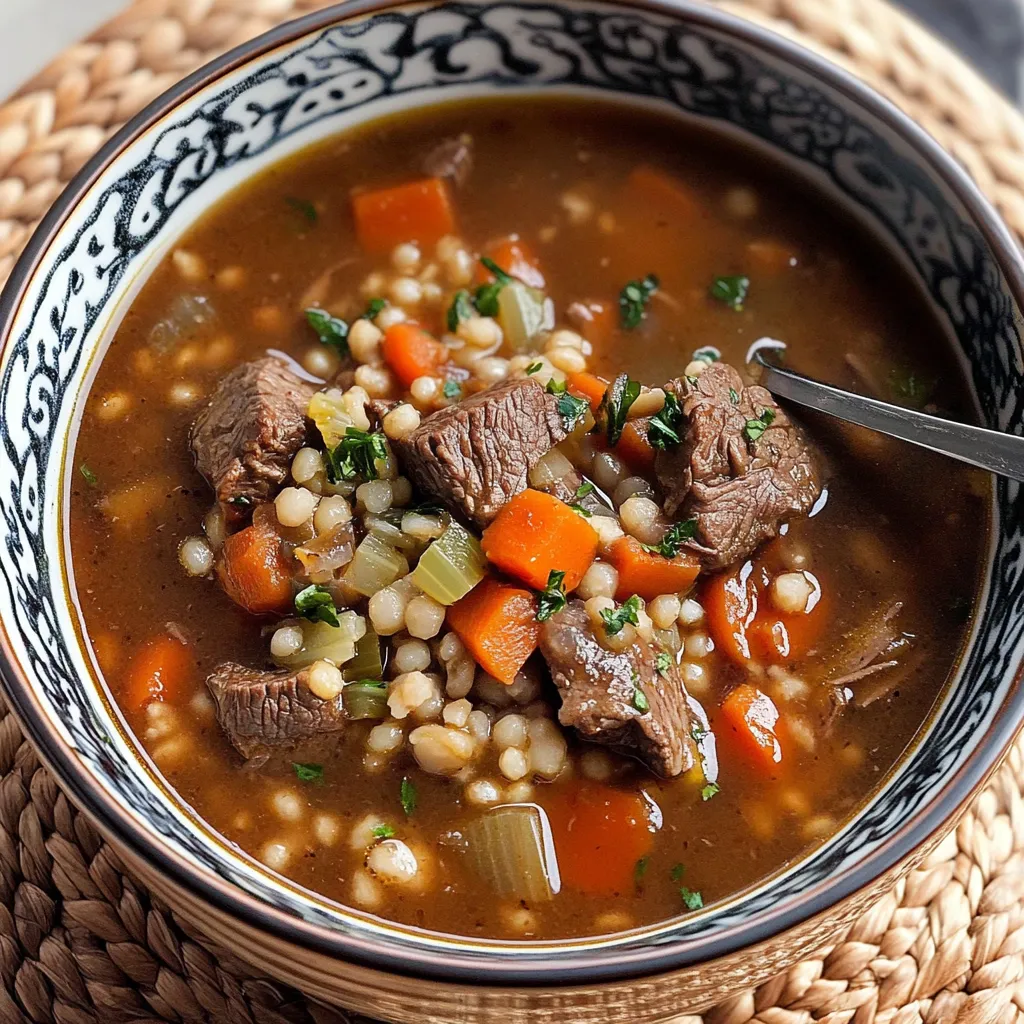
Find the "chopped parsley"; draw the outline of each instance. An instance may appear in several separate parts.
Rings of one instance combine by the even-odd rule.
[[[562,418],[566,430],[571,432],[584,417],[589,409],[589,404],[586,399],[577,397],[565,391],[559,396],[556,407],[559,414]]]
[[[367,481],[374,480],[378,477],[376,461],[385,459],[389,456],[385,435],[380,432],[366,432],[353,427],[347,427],[345,436],[334,449],[325,452],[325,465],[330,482],[335,483],[361,476]]]
[[[455,332],[460,323],[473,317],[475,313],[472,298],[467,290],[459,290],[455,294],[447,312],[447,324],[449,331]]]
[[[695,721],[691,725],[691,737],[698,745],[702,742],[707,732],[707,730],[699,723]]]
[[[748,294],[750,282],[746,276],[736,275],[732,276],[720,276],[715,278],[709,290],[710,296],[735,311],[742,311]]]
[[[625,329],[635,329],[646,316],[646,306],[652,295],[658,290],[659,282],[657,276],[652,273],[639,280],[631,281],[624,286],[620,293],[619,300],[620,320],[622,325]]]
[[[674,881],[679,881],[683,876],[685,872],[685,867],[681,862],[674,865],[670,871],[670,878]]]
[[[606,635],[611,636],[618,634],[628,622],[635,626],[639,625],[638,612],[639,614],[640,599],[638,595],[634,594],[615,609],[601,609],[600,615],[605,627]]]
[[[628,411],[640,394],[641,386],[638,382],[629,378],[627,374],[620,374],[611,384],[606,391],[600,406],[599,413],[604,419],[609,447],[614,447],[619,441],[626,422]]]
[[[384,309],[388,304],[387,300],[383,298],[378,297],[369,300],[366,310],[362,315],[362,319],[374,320]]]
[[[458,400],[462,394],[462,386],[459,381],[452,379],[448,379],[444,382],[443,389],[443,394],[446,399],[453,400]]]
[[[228,499],[228,504],[243,508],[250,507],[253,503],[252,499],[246,495],[235,495]]]
[[[540,361],[536,361],[531,363],[527,366],[525,371],[526,375],[532,375],[543,369],[543,363]]]
[[[684,904],[691,911],[700,909],[704,906],[702,895],[699,891],[692,890],[684,886],[680,888],[680,894]]]
[[[563,380],[557,380],[554,378],[550,378],[546,385],[546,392],[553,395],[559,395],[567,392],[567,383]]]
[[[403,810],[406,816],[411,816],[414,812],[417,806],[418,796],[417,790],[413,782],[406,777],[403,777],[400,787],[400,799]]]
[[[658,673],[662,675],[667,674],[672,663],[671,657],[666,651],[661,651],[657,653],[656,662],[656,668]]]
[[[78,467],[82,476],[90,487],[95,487],[98,483],[98,479],[96,475],[87,464],[83,463]]]
[[[720,360],[720,351],[712,346],[704,346],[694,351],[693,356],[693,360],[703,362],[709,365]]]
[[[585,481],[580,484],[575,493],[576,499],[581,499],[594,492],[596,487],[589,481]]]
[[[632,701],[633,707],[641,713],[645,713],[650,710],[649,700],[639,685],[638,679],[634,677],[633,685],[634,687]]]
[[[498,297],[502,289],[513,282],[513,278],[504,271],[491,259],[487,257],[481,257],[479,262],[495,277],[494,281],[482,285],[477,288],[474,299],[476,308],[481,315],[495,317],[499,312]]]
[[[305,310],[306,320],[316,333],[321,343],[335,348],[342,357],[348,353],[348,346],[347,339],[349,331],[349,326],[346,321],[332,316],[323,309],[312,307]]]
[[[300,781],[321,784],[324,777],[324,769],[322,765],[314,763],[299,763],[293,762],[292,765],[295,774]]]
[[[676,447],[681,441],[680,432],[683,420],[683,411],[677,396],[672,392],[666,392],[664,406],[651,419],[648,424],[647,433],[648,440],[653,448],[664,450]]]
[[[761,438],[764,433],[775,419],[775,412],[771,409],[764,409],[759,417],[755,419],[748,419],[742,431],[748,439],[753,442]]]
[[[305,588],[296,595],[294,601],[294,606],[297,613],[312,622],[323,622],[335,627],[339,626],[336,607],[330,591],[325,587],[317,584],[313,584]]]
[[[739,405],[739,393],[733,388],[729,388],[729,394],[730,402],[734,405]]]
[[[684,542],[695,538],[697,527],[697,520],[692,518],[674,524],[667,531],[658,545],[642,545],[643,548],[649,552],[658,554],[667,559],[671,560],[677,556]]]
[[[304,199],[298,197],[288,196],[285,200],[288,205],[297,212],[310,224],[315,224],[318,219],[318,214],[315,206],[310,200]]]
[[[371,831],[374,837],[380,839],[388,839],[394,837],[396,831],[391,825],[385,824],[379,824],[381,825],[374,826]]]
[[[570,508],[585,518],[592,518],[593,514],[590,510],[586,509],[583,505],[577,502],[573,502],[568,504]]]
[[[538,599],[538,610],[536,616],[537,621],[542,622],[547,621],[553,615],[564,608],[567,602],[566,590],[564,585],[565,571],[550,570],[545,590],[535,592]]]
[[[645,857],[641,857],[636,862],[634,870],[634,878],[635,884],[639,886],[648,869],[649,863],[648,859]]]
[[[707,801],[713,798],[713,796],[720,792],[720,787],[715,781],[704,786],[701,791],[701,796],[703,801]]]

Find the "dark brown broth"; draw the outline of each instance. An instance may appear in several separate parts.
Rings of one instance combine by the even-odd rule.
[[[420,158],[438,137],[468,130],[476,139],[476,167],[456,201],[462,236],[473,246],[515,231],[539,251],[557,310],[580,298],[613,302],[625,281],[656,271],[672,304],[656,298],[647,322],[595,356],[597,372],[628,372],[653,386],[681,373],[695,347],[712,344],[738,366],[751,340],[767,335],[788,341],[790,363],[807,374],[856,385],[843,356],[858,352],[887,380],[891,371],[937,377],[936,403],[964,413],[964,389],[928,309],[891,259],[812,191],[752,153],[655,115],[587,101],[518,99],[450,106],[382,121],[312,148],[268,170],[221,202],[188,233],[182,244],[205,258],[212,272],[235,263],[247,269],[248,284],[234,292],[207,285],[219,320],[200,340],[232,339],[232,364],[274,348],[300,358],[312,339],[298,312],[301,295],[324,269],[344,260],[333,280],[333,295],[348,296],[379,262],[361,255],[354,241],[348,198],[351,188],[396,183],[417,175]],[[718,795],[705,802],[691,785],[658,781],[637,766],[617,784],[646,790],[665,815],[641,883],[634,890],[599,900],[567,890],[542,910],[542,937],[594,933],[599,912],[623,910],[635,924],[653,923],[683,912],[672,865],[685,864],[685,884],[711,903],[770,874],[818,842],[799,827],[817,814],[847,817],[899,758],[925,719],[959,650],[977,581],[986,515],[967,471],[915,449],[815,422],[810,425],[830,460],[829,496],[823,512],[791,528],[809,548],[830,600],[833,641],[881,604],[903,600],[902,629],[916,637],[919,667],[892,698],[843,716],[782,783],[725,760]],[[72,554],[85,625],[115,699],[122,694],[130,657],[164,622],[175,622],[188,635],[196,655],[195,692],[213,666],[226,659],[261,665],[267,656],[260,626],[207,580],[186,578],[176,558],[179,541],[197,532],[211,495],[192,467],[186,436],[196,409],[169,404],[170,362],[148,377],[135,357],[183,284],[167,259],[154,272],[128,312],[98,372],[77,445],[71,507]],[[431,846],[464,815],[453,783],[418,772],[405,752],[378,777],[357,769],[367,726],[355,724],[343,740],[312,745],[258,771],[245,771],[216,725],[197,726],[194,755],[164,773],[181,797],[228,839],[253,852],[283,830],[269,803],[281,783],[297,788],[290,761],[322,761],[325,784],[298,787],[311,808],[328,810],[349,825],[370,809],[399,815],[400,778],[414,773],[420,806],[405,829]],[[425,893],[393,895],[383,912],[397,921],[465,934],[507,936],[496,902],[454,853],[439,847],[434,884]],[[697,219],[682,227],[665,211],[647,217],[621,200],[621,184],[639,155],[679,177],[699,200]],[[337,847],[309,850],[286,870],[294,880],[343,903],[354,864],[344,830]],[[136,526],[112,525],[105,496],[142,480],[154,482],[150,513]],[[620,229],[607,235],[594,223],[570,227],[558,198],[570,186],[613,215]],[[769,277],[751,270],[746,245],[761,238],[779,241],[797,253],[797,265]],[[749,300],[738,314],[706,297],[713,276],[738,273],[752,277]],[[754,190],[757,216],[741,220],[726,212],[726,193],[738,185]],[[105,396],[116,391],[132,397],[129,417],[106,422],[96,414]],[[290,311],[280,330],[255,330],[252,311],[265,303]],[[740,675],[716,653],[708,662],[719,698]],[[224,367],[190,367],[187,378],[209,395]],[[800,811],[780,807],[779,792],[796,781],[809,807]],[[316,202],[319,219],[311,225],[287,197]],[[128,714],[129,724],[142,736],[145,716]],[[98,479],[94,488],[77,471],[84,463]],[[540,240],[548,225],[558,226],[553,241]],[[175,700],[186,714],[191,691]],[[704,700],[714,725],[715,699]]]

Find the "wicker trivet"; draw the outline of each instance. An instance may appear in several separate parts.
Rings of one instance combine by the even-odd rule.
[[[219,1024],[338,1024],[348,1018],[264,978],[231,955],[213,947],[125,875],[115,856],[55,785],[0,702],[0,1024],[97,1024],[187,1022]],[[1018,746],[960,824],[924,865],[858,921],[841,942],[757,989],[743,992],[703,1015],[708,1024],[795,1024],[814,1019],[836,1024],[914,1024],[919,1021],[1001,1024],[1024,1018],[1024,747]],[[35,224],[81,164],[121,122],[195,66],[281,21],[327,5],[327,0],[139,0],[88,40],[69,49],[0,109],[0,282],[4,280]],[[722,6],[769,25],[858,73],[909,112],[965,164],[1019,236],[1024,237],[1024,120],[961,61],[913,22],[877,0],[722,0]],[[701,1024],[701,1017],[680,1017],[676,1024]]]

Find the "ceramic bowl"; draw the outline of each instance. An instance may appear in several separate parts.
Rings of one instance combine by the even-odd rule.
[[[1024,506],[1018,485],[1000,481],[993,491],[988,566],[971,637],[952,684],[907,758],[837,836],[769,881],[696,915],[610,937],[554,942],[476,941],[406,928],[325,902],[267,871],[198,822],[162,785],[106,695],[83,644],[64,525],[71,471],[68,460],[84,393],[127,301],[183,230],[226,192],[289,152],[381,114],[473,95],[558,90],[656,107],[746,140],[852,210],[894,251],[926,292],[966,371],[984,423],[1020,433],[1024,404],[1020,319],[1022,268],[1016,249],[992,210],[952,160],[896,109],[844,72],[777,36],[713,9],[667,0],[408,4],[354,0],[259,37],[192,76],[155,102],[105,146],[56,204],[32,240],[3,294],[0,460],[2,670],[8,699],[19,721],[59,780],[139,876],[187,918],[241,957],[323,999],[388,1019],[445,1022],[524,1021],[538,1012],[575,1022],[652,1021],[694,1010],[777,972],[825,941],[935,845],[1004,754],[1022,718],[1021,651],[1024,628]]]

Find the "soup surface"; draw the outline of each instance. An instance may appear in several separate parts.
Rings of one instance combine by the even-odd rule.
[[[95,659],[134,733],[184,801],[234,845],[323,897],[410,924],[475,936],[537,938],[609,933],[694,912],[769,875],[833,834],[895,764],[933,707],[965,636],[985,534],[984,480],[926,453],[813,418],[795,425],[748,374],[746,350],[762,336],[785,340],[787,363],[808,374],[898,402],[968,415],[962,384],[927,309],[897,266],[817,196],[755,155],[655,115],[589,101],[516,99],[448,106],[378,122],[300,153],[230,195],[181,238],[130,307],[95,378],[76,445],[70,514],[74,574]]]

